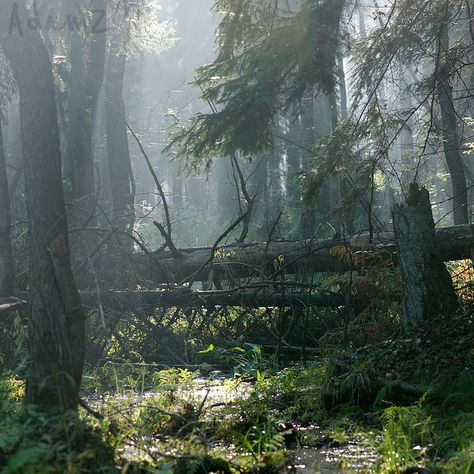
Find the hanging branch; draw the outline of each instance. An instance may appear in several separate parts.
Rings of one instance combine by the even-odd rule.
[[[247,211],[243,214],[240,204],[240,198],[239,203],[241,214],[246,216],[242,221],[243,225],[242,231],[239,237],[236,242],[239,243],[243,243],[246,239],[248,235],[253,208],[258,192],[252,198],[250,195],[247,188],[247,182],[244,176],[237,159],[235,156],[232,156],[231,160],[234,171],[237,173],[237,177],[235,177],[237,188],[238,190],[240,186],[240,190],[247,204]]]
[[[170,235],[163,226],[159,222],[155,221],[153,221],[154,226],[158,229],[165,240],[165,246],[167,246],[170,250],[172,254],[175,258],[180,258],[183,256],[182,255],[176,247],[173,242]]]
[[[211,249],[210,256],[201,266],[194,274],[189,281],[188,286],[191,287],[202,270],[204,270],[208,265],[212,263],[215,257],[215,253],[219,245],[246,217],[247,213],[242,215],[221,234],[215,242]],[[184,281],[179,284],[184,284],[187,280]]]
[[[162,201],[165,214],[166,228],[155,221],[154,224],[160,231],[165,240],[165,244],[159,249],[158,253],[165,249],[163,248],[169,247],[170,251],[177,257],[181,255],[172,241],[172,230],[168,204],[163,188],[159,180],[148,156],[139,138],[125,119],[124,120],[127,128],[130,132],[137,143],[143,156],[144,157],[157,189]]]
[[[280,210],[277,216],[272,225],[272,227],[270,230],[269,235],[267,240],[265,252],[268,252],[268,248],[273,239],[273,236],[281,219],[283,215],[283,211]]]

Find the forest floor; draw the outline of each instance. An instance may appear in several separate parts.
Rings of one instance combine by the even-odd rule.
[[[227,360],[233,367],[232,373],[214,372],[204,365],[201,372],[179,369],[157,370],[145,365],[108,363],[98,369],[89,370],[84,379],[84,407],[78,419],[46,416],[33,409],[20,407],[23,384],[12,375],[3,377],[0,401],[0,473],[100,472],[221,473],[323,473],[330,472],[453,473],[466,474],[474,472],[474,318],[472,313],[462,313],[450,319],[435,319],[420,327],[412,337],[403,335],[358,348],[326,342],[316,358],[279,370],[265,360],[258,347],[226,349]]]

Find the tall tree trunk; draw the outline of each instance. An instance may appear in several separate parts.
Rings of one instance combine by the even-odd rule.
[[[428,190],[420,189],[416,183],[411,183],[406,205],[396,205],[393,211],[393,221],[402,278],[404,299],[403,303],[402,316],[403,326],[407,329],[427,319],[431,316],[453,312],[457,309],[457,301],[450,275],[436,247],[436,234]]]
[[[91,7],[98,17],[91,19],[94,31],[87,43],[77,31],[71,32],[71,41],[70,54],[71,68],[68,76],[67,89],[68,98],[66,107],[67,115],[65,138],[66,143],[64,163],[65,177],[69,182],[67,197],[68,205],[68,216],[71,227],[79,228],[96,226],[96,204],[94,158],[92,148],[94,121],[98,98],[104,75],[106,47],[105,20],[102,13],[106,10],[105,0],[94,0]],[[72,256],[75,263],[80,266],[95,246],[94,241],[90,234],[75,233],[75,239],[71,241]],[[83,271],[77,276],[79,285],[85,288],[88,284],[88,271]],[[102,24],[95,25],[99,19]]]
[[[340,120],[343,121],[347,118],[348,114],[348,102],[346,82],[346,78],[344,66],[344,62],[343,55],[339,54],[337,58],[337,63],[339,83],[340,107]]]
[[[115,228],[119,229],[121,233],[118,239],[121,254],[131,254],[133,247],[131,239],[123,234],[130,232],[133,228],[135,216],[134,207],[135,194],[134,189],[134,179],[132,171],[127,132],[125,121],[125,107],[123,97],[123,88],[126,63],[126,53],[123,49],[120,38],[114,38],[109,52],[107,70],[105,97],[105,112],[107,143],[108,164],[112,201],[112,221]]]
[[[265,225],[266,221],[265,211],[262,205],[272,206],[266,199],[267,195],[270,191],[269,187],[269,167],[270,161],[274,161],[278,168],[278,156],[275,152],[275,155],[270,157],[260,154],[250,163],[244,164],[244,169],[247,168],[246,174],[247,176],[247,190],[250,197],[253,201],[250,211],[251,211],[248,220],[248,224],[250,228],[254,227],[259,239],[259,234]],[[249,210],[249,202],[244,202],[244,209]],[[262,237],[266,238],[266,233],[262,233]],[[274,204],[278,205],[278,200]]]
[[[311,92],[307,97],[302,110],[302,141],[303,169],[308,170],[314,165],[313,161],[314,157],[313,149],[318,140],[330,134],[337,125],[337,106],[335,93],[324,94],[320,94],[315,98]],[[332,192],[335,187],[332,176],[327,177],[318,196],[306,196],[303,202],[303,209],[301,215],[301,220],[302,238],[306,239],[315,238],[317,223],[317,218],[326,218],[331,210],[332,198]]]
[[[230,157],[222,157],[215,160],[214,172],[216,188],[217,208],[218,215],[221,222],[227,224],[238,215],[238,204],[235,184],[233,178],[233,172]]]
[[[21,127],[20,122],[18,96],[16,95],[11,102],[7,104],[5,113],[9,121],[3,125],[3,133],[4,149],[8,151],[9,162],[16,168],[9,181],[9,193],[12,218],[12,222],[17,219],[24,221],[24,216],[26,215],[24,202],[23,179],[24,175],[23,171],[21,143]]]
[[[6,169],[5,152],[1,119],[0,120],[0,299],[12,297],[14,288],[14,269],[11,240],[11,222],[12,220],[11,203]],[[15,341],[13,336],[13,319],[4,315],[0,320],[0,353],[5,357],[6,367],[14,367],[15,363]]]
[[[288,140],[285,143],[287,158],[287,170],[288,168],[286,187],[290,206],[293,208],[300,209],[301,193],[301,189],[298,177],[302,167],[301,160],[301,149],[298,145],[301,139],[301,126],[300,117],[295,108],[290,108],[288,120],[288,131],[287,136]]]
[[[85,42],[79,33],[75,31],[71,33],[70,61],[71,65],[67,87],[68,91],[66,137],[65,162],[65,176],[70,182],[70,192],[68,197],[71,201],[73,208],[70,214],[73,226],[95,226],[95,194],[94,165],[92,148],[93,125],[99,92],[104,78],[106,45],[105,25],[105,19],[102,19],[102,24],[93,26],[97,30],[91,36],[90,44]],[[93,24],[102,18],[102,12],[106,10],[105,0],[94,0],[91,7],[101,17],[92,19]]]
[[[401,174],[400,183],[402,187],[402,191],[408,190],[411,182],[413,178],[414,170],[415,142],[413,134],[413,121],[409,118],[403,125],[400,135],[400,158]],[[413,107],[413,99],[408,92],[409,82],[409,78],[406,72],[402,74],[400,79],[405,90],[400,100],[400,108],[404,113]]]
[[[42,406],[73,410],[77,408],[79,390],[83,368],[85,335],[84,315],[71,268],[68,251],[67,224],[61,170],[61,160],[54,81],[51,62],[46,48],[38,31],[28,28],[27,21],[30,15],[23,1],[15,0],[3,0],[0,4],[0,44],[12,68],[19,88],[23,154],[25,169],[25,182],[28,213],[31,273],[30,277],[31,299],[31,315],[29,324],[30,340],[30,363],[27,376],[26,401]],[[18,19],[19,23],[12,23],[12,18]]]
[[[314,103],[315,101],[312,90],[304,99],[305,102],[302,107],[301,122],[301,126],[302,162],[303,170],[308,171],[312,164],[313,155],[312,151],[316,140],[315,129],[314,125],[315,121],[314,110]],[[305,196],[302,203],[301,217],[300,221],[301,233],[301,238],[306,239],[315,238],[316,230],[316,197],[312,196]]]
[[[174,160],[169,163],[169,179],[171,183],[171,199],[176,212],[181,212],[183,203],[183,177],[179,176],[179,168],[177,163]]]
[[[90,113],[85,106],[85,55],[82,40],[78,33],[73,33],[72,43],[69,53],[71,66],[67,88],[68,99],[66,109],[66,122],[65,139],[66,143],[64,161],[65,178],[69,181],[68,186],[69,191],[66,196],[71,209],[68,215],[72,225],[79,227],[88,223],[93,227],[95,222],[94,181],[94,170],[91,149],[91,118]]]
[[[324,217],[326,218],[333,228],[340,232],[342,231],[341,221],[339,216],[334,215],[333,211],[341,199],[340,188],[340,177],[335,171],[328,176],[328,182],[329,190],[328,194],[329,198],[329,206]],[[326,127],[322,130],[321,130],[319,138],[322,138],[329,135],[337,128],[339,121],[339,115],[337,99],[337,95],[334,90],[327,95],[327,102],[329,109],[330,122],[326,122]],[[324,122],[324,114],[322,117]]]
[[[355,202],[349,202],[350,194],[353,189],[350,177],[347,175],[348,171],[344,170],[343,174],[339,179],[338,184],[340,201],[346,201],[344,206],[340,213],[340,219],[339,224],[337,227],[341,235],[352,235],[354,232],[354,223],[357,206]],[[348,104],[346,80],[344,65],[343,55],[339,54],[337,60],[339,82],[340,108],[340,121],[342,122],[347,119],[348,113]],[[345,168],[344,159],[343,164]]]
[[[449,47],[448,14],[440,30],[440,46],[437,83],[437,91],[438,99],[441,110],[442,134],[444,151],[447,165],[450,175],[452,184],[453,204],[453,216],[455,225],[466,224],[469,222],[468,215],[468,198],[466,178],[460,147],[461,142],[458,132],[458,122],[453,97],[453,87],[451,83],[451,77],[453,70],[453,65],[449,56]]]
[[[11,209],[10,204],[8,183],[6,169],[5,154],[3,140],[2,125],[0,119],[0,297],[5,297],[12,296],[13,292],[13,280],[14,274],[11,241]]]

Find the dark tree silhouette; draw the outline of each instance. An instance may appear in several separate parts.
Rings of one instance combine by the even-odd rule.
[[[78,393],[82,375],[84,354],[84,315],[71,268],[68,250],[67,227],[61,171],[61,159],[54,82],[51,61],[44,43],[38,31],[28,27],[28,11],[23,1],[5,0],[0,3],[0,44],[13,71],[19,90],[22,139],[28,219],[29,224],[31,312],[29,324],[30,340],[30,364],[27,376],[27,401],[41,406],[59,408],[63,410],[77,409]]]
[[[11,242],[11,212],[7,178],[2,129],[0,121],[0,297],[7,297],[12,295],[13,287],[13,264]]]

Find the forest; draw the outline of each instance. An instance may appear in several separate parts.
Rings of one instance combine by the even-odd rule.
[[[0,474],[118,473],[127,474],[340,474],[369,473],[410,474],[474,474],[474,0],[0,0]]]

